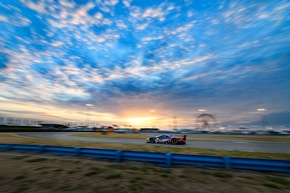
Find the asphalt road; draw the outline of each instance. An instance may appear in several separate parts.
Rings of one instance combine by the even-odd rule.
[[[187,141],[187,145],[177,145],[173,147],[184,148],[188,147],[193,148],[207,149],[226,150],[235,150],[253,152],[263,152],[284,153],[290,153],[290,143],[284,142],[262,142],[241,140],[237,141],[233,140],[221,140],[219,139],[215,140],[211,139],[207,140],[206,138],[201,140],[193,140]],[[167,144],[149,144],[145,143],[145,138],[144,140],[138,139],[112,138],[102,138],[86,137],[70,136],[77,132],[29,132],[25,133],[17,134],[17,136],[29,138],[51,139],[60,140],[80,141],[93,142],[111,143],[126,144],[151,145],[155,145],[153,146],[159,145],[164,146]]]

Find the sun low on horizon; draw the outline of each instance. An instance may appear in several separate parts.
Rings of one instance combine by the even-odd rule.
[[[143,126],[152,127],[152,124],[151,123],[154,119],[151,117],[137,117],[135,118],[126,118],[126,120],[130,125],[134,126],[138,126],[141,127],[139,126],[145,127]]]
[[[31,119],[49,121],[84,122],[96,122],[102,125],[131,125],[135,127],[153,127],[174,128],[174,124],[184,128],[195,126],[198,115],[205,114],[213,115],[221,125],[256,125],[261,123],[261,116],[266,116],[270,125],[290,125],[290,37],[290,4],[288,0],[268,1],[218,1],[188,0],[174,1],[150,0],[146,1],[130,0],[38,0],[2,0],[0,4],[0,119]]]

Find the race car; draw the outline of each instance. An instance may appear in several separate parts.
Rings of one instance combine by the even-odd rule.
[[[186,144],[186,135],[185,135],[182,137],[173,136],[164,134],[163,135],[159,135],[154,137],[150,137],[146,139],[146,143],[157,143],[168,144],[172,144],[176,145],[179,144],[183,145]]]

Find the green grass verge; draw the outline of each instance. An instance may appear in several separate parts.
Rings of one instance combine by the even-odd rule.
[[[267,178],[266,176],[267,180],[272,182],[278,184],[290,187],[290,181],[284,178],[271,176],[267,176]]]
[[[148,136],[144,134],[140,133],[113,133],[109,132],[107,133],[95,132],[92,132],[88,133],[81,133],[71,134],[71,136],[87,137],[104,138],[119,138],[136,139],[144,139],[144,140],[149,137]]]
[[[23,131],[24,132],[37,131],[41,131],[41,127],[25,126],[0,126],[0,132],[19,132]]]
[[[243,140],[256,141],[273,142],[290,142],[290,137],[288,136],[245,136],[227,135],[205,135],[200,134],[196,135],[192,135],[188,138],[190,139],[190,137],[198,138],[203,139],[219,139],[236,140]]]
[[[216,135],[196,134],[190,134],[188,135],[187,136],[187,140],[191,141],[192,140],[196,140],[196,138],[205,140],[208,139],[214,139],[223,140],[221,139],[230,140],[246,140],[253,141],[274,142],[290,142],[290,137],[286,136],[247,136],[227,135]],[[92,132],[90,133],[84,133],[70,134],[73,136],[85,137],[106,138],[118,138],[137,139],[143,139],[145,140],[149,136],[141,133],[108,133],[104,134],[99,132]],[[177,136],[182,136],[182,134],[177,134]]]
[[[264,183],[263,185],[267,187],[276,189],[280,189],[280,187],[275,184],[269,183]]]

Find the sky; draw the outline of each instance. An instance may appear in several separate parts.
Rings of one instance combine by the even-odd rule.
[[[290,0],[243,0],[239,1],[195,0],[145,0],[0,0],[0,115],[48,120],[83,121],[87,119],[108,124],[130,124],[136,127],[153,125],[159,127],[172,127],[175,115],[179,127],[188,127],[196,124],[196,117],[202,113],[198,109],[205,109],[207,113],[214,115],[221,125],[247,125],[260,124],[262,116],[266,116],[269,125],[290,125]],[[265,108],[265,112],[257,112],[258,108]]]

